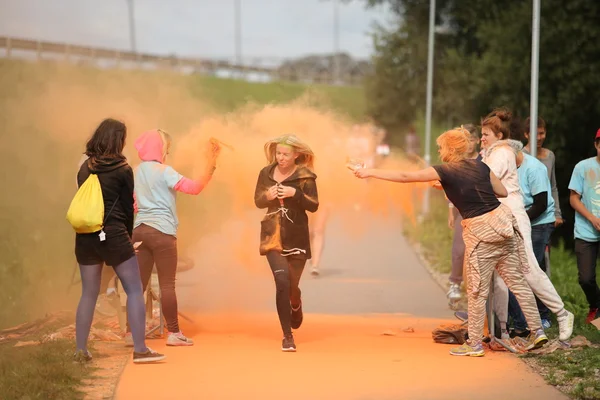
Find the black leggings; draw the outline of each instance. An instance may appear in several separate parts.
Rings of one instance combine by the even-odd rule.
[[[587,299],[590,309],[600,308],[600,287],[598,287],[596,270],[597,264],[597,260],[600,246],[600,242],[589,242],[579,239],[575,239],[575,250],[577,261],[579,283]]]
[[[270,267],[274,276],[276,288],[276,306],[280,322],[284,335],[291,335],[291,307],[297,308],[301,303],[301,292],[299,286],[299,282],[307,259],[291,256],[285,257],[278,252],[274,251],[270,251],[266,255]]]

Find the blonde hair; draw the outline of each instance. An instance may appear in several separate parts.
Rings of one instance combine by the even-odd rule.
[[[167,159],[166,158],[169,153],[170,148],[172,140],[170,134],[165,131],[161,129],[156,129],[159,134],[163,143],[163,148],[162,157],[163,161]]]
[[[269,164],[272,164],[276,162],[276,151],[277,145],[286,145],[291,147],[295,152],[299,154],[295,162],[297,165],[304,166],[313,171],[314,165],[314,153],[306,143],[302,142],[299,138],[292,134],[286,134],[270,140],[264,145],[265,155]]]
[[[440,157],[443,162],[455,162],[460,161],[468,157],[467,153],[469,150],[472,135],[468,130],[461,126],[445,132],[437,138],[436,142],[440,148]]]

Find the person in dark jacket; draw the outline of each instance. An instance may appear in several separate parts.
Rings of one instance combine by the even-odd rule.
[[[316,182],[317,177],[313,170],[314,155],[311,149],[294,135],[285,135],[266,142],[264,149],[269,164],[260,171],[255,191],[255,203],[258,208],[268,210],[261,223],[260,254],[266,256],[274,277],[276,288],[276,306],[283,333],[282,350],[286,352],[296,351],[292,330],[299,328],[303,320],[301,294],[299,283],[306,261],[311,258],[310,238],[306,211],[316,212],[319,206]]]
[[[153,351],[145,345],[145,308],[140,274],[133,244],[131,239],[134,219],[134,183],[133,172],[122,153],[125,145],[127,133],[126,127],[122,122],[112,119],[106,119],[98,127],[86,146],[87,161],[83,162],[77,175],[77,181],[79,188],[91,174],[96,174],[100,183],[104,204],[104,221],[102,231],[84,234],[76,234],[75,245],[75,253],[81,274],[82,292],[76,315],[76,340],[77,350],[74,357],[80,361],[90,361],[92,357],[87,348],[87,342],[94,314],[95,305],[100,291],[101,275],[103,263],[113,267],[127,294],[127,309],[134,341],[133,363],[145,363],[163,360],[165,356]]]

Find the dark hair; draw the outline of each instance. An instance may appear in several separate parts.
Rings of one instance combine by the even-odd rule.
[[[524,134],[524,129],[523,124],[521,119],[517,117],[513,117],[511,120],[509,125],[510,135],[511,138],[519,140],[523,140],[525,139]]]
[[[473,138],[479,139],[479,131],[475,125],[473,124],[466,124],[461,127],[468,131]]]
[[[537,128],[546,128],[546,123],[541,116],[538,116],[538,119]],[[531,123],[530,117],[528,117],[525,122],[525,133],[529,134],[530,132],[530,121]]]
[[[485,127],[489,127],[496,136],[502,133],[502,140],[511,139],[511,129],[512,113],[508,109],[504,108],[500,108],[494,110],[484,118],[482,120],[481,125],[482,129]]]
[[[125,158],[122,153],[125,143],[127,135],[127,130],[125,125],[123,122],[109,118],[102,121],[86,145],[86,149],[85,154],[89,157],[93,157],[97,158],[101,157],[106,158]]]

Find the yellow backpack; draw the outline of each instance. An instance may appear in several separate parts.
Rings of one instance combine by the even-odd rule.
[[[104,222],[104,202],[100,184],[97,174],[90,174],[86,180],[79,188],[74,197],[67,212],[66,218],[77,233],[94,233],[102,230]]]

